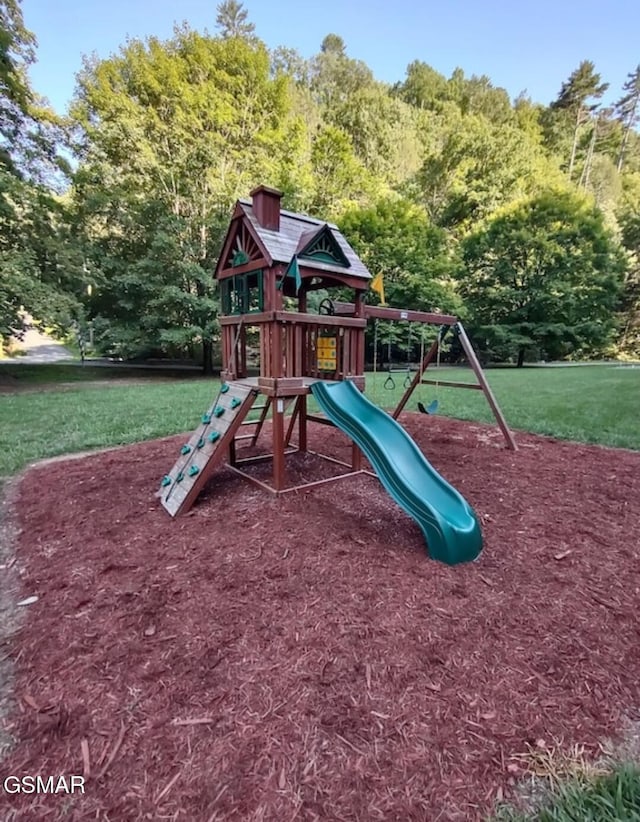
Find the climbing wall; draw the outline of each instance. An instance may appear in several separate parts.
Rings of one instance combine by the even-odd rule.
[[[172,517],[188,511],[216,467],[225,459],[236,432],[252,406],[256,395],[256,389],[239,383],[231,382],[222,385],[218,396],[208,411],[203,414],[200,425],[181,449],[178,459],[169,473],[163,477],[158,495],[161,499],[162,504]]]

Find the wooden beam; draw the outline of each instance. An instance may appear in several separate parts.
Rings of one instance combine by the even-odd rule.
[[[457,317],[450,315],[388,307],[364,305],[364,316],[368,319],[379,319],[397,321],[401,320],[420,323],[439,325],[453,325],[459,321]],[[335,316],[354,316],[357,310],[355,303],[334,302]]]
[[[453,325],[459,320],[455,316],[401,309],[377,306],[365,306],[365,317],[371,318],[395,321],[405,321],[438,325]]]
[[[237,325],[240,321],[242,317],[247,326],[258,325],[264,323],[273,322],[275,318],[275,311],[266,311],[264,312],[257,312],[254,314],[250,313],[239,315],[241,314],[223,316],[219,317],[220,326]]]
[[[231,267],[220,270],[216,278],[221,281],[230,277],[247,273],[262,271],[270,266],[269,260],[264,257],[262,257],[235,267]]]
[[[312,414],[308,414],[307,419],[311,421],[319,424],[326,425],[334,427],[334,423],[326,418],[316,415]]]
[[[351,469],[351,464],[342,460],[314,451],[310,450],[307,452],[326,461],[334,463]]]
[[[434,379],[423,379],[420,383],[425,384],[446,387],[463,388],[477,390],[483,390],[481,385],[476,383],[470,383],[450,381]]]
[[[353,318],[337,317],[332,315],[312,314],[303,314],[291,312],[276,311],[276,318],[279,322],[286,323],[301,324],[319,326],[366,328],[366,319],[362,318]]]
[[[260,480],[235,466],[227,465],[228,470],[230,470],[246,479],[256,485],[260,488],[269,492],[274,495],[278,493],[276,490],[266,483]]]
[[[240,458],[236,460],[236,467],[240,465],[248,465],[266,461],[273,459],[273,455],[270,453],[264,454]],[[285,455],[296,453],[299,450],[295,447],[292,447],[285,451]]]
[[[278,494],[286,494],[302,490],[316,487],[330,483],[360,475],[363,471],[357,470],[358,471],[353,471],[327,478],[302,484],[281,490]]]

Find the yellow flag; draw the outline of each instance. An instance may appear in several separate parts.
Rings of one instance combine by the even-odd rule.
[[[377,293],[380,298],[380,301],[382,305],[386,304],[384,292],[383,274],[380,272],[370,281],[370,288]]]

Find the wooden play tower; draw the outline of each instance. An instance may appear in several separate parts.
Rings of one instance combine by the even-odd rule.
[[[163,479],[159,495],[165,508],[173,517],[189,509],[216,467],[222,463],[276,495],[301,488],[287,486],[285,458],[289,450],[307,451],[307,421],[332,425],[325,417],[308,411],[307,401],[311,385],[318,380],[352,380],[362,391],[365,381],[365,331],[368,318],[454,326],[477,377],[478,384],[456,384],[484,390],[509,447],[516,447],[463,328],[455,316],[365,305],[372,276],[335,225],[281,209],[281,192],[261,185],[251,192],[251,200],[237,201],[214,275],[219,283],[221,306],[222,364],[220,393],[181,452],[172,470]],[[317,290],[338,288],[352,292],[353,302],[321,301],[318,314],[307,312],[308,293]],[[272,453],[241,458],[240,444],[255,445],[270,411]],[[397,418],[437,352],[438,338],[424,359],[394,414]],[[336,480],[362,470],[362,454],[354,443],[349,464],[342,463],[342,474],[303,487]],[[246,464],[272,458],[272,483],[260,480],[245,471]],[[249,376],[249,342],[259,341],[259,375]],[[254,420],[246,419],[251,409],[260,413]],[[245,426],[254,430],[244,435]]]

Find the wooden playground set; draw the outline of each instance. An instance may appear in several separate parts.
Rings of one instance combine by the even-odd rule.
[[[509,449],[517,447],[461,322],[456,316],[366,304],[372,276],[335,225],[280,209],[281,192],[261,185],[250,193],[253,199],[237,201],[215,273],[221,287],[222,367],[220,392],[181,452],[170,472],[163,477],[159,495],[166,510],[174,517],[188,511],[216,468],[225,461],[228,468],[273,494],[283,494],[368,472],[363,466],[363,449],[389,493],[424,527],[414,509],[422,501],[399,499],[397,485],[403,485],[408,463],[392,464],[398,447],[409,461],[409,474],[415,467],[413,449],[403,438],[392,444],[400,428],[396,421],[420,385],[430,384],[483,391]],[[408,370],[404,394],[390,415],[369,404],[359,408],[355,390],[365,390],[365,329],[371,320],[402,321],[422,327],[435,324],[440,330],[412,376]],[[339,474],[296,486],[287,483],[286,456],[295,451],[306,452],[308,422],[341,427],[353,440],[350,463],[342,463]],[[445,333],[454,331],[478,382],[472,383],[428,379],[424,372],[437,360]],[[337,289],[352,289],[353,303],[323,299],[316,314],[307,311],[308,294],[318,289]],[[271,411],[271,453],[243,457],[241,445],[255,446]],[[259,376],[248,375],[248,333],[259,335]],[[272,480],[269,484],[244,470],[252,462],[272,459]],[[307,402],[312,393],[325,413],[312,413]],[[339,393],[323,390],[340,383],[351,383]],[[340,419],[345,405],[350,406],[349,419]],[[411,497],[420,496],[419,488],[405,489]],[[247,419],[251,410],[260,412],[256,419]],[[339,460],[313,452],[334,464]],[[422,527],[429,544],[434,539]]]

